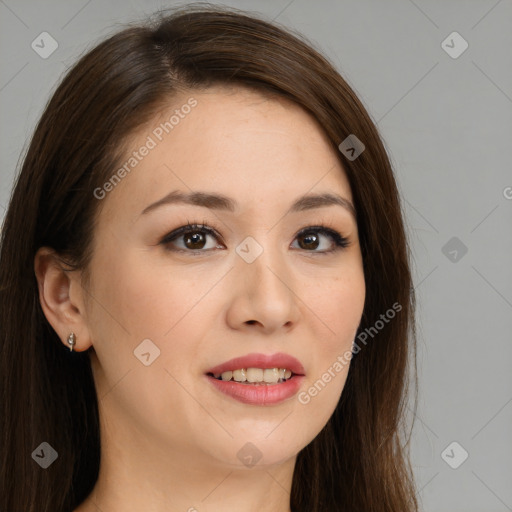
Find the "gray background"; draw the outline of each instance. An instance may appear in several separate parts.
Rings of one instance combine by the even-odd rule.
[[[510,0],[450,1],[308,1],[304,0],[240,1],[225,2],[235,7],[259,12],[300,31],[322,49],[357,92],[381,131],[394,166],[406,209],[408,229],[414,255],[415,288],[418,296],[419,353],[419,406],[410,450],[423,510],[434,512],[499,512],[512,510],[512,314],[512,174],[510,165],[512,160],[512,4]],[[0,0],[1,115],[0,219],[4,216],[18,160],[57,81],[77,57],[122,24],[174,4],[170,1],[114,1],[82,0],[41,2]],[[58,49],[44,60],[30,46],[43,30],[58,41]],[[470,45],[458,58],[451,58],[441,43],[456,30]],[[449,466],[461,463],[462,448],[470,455],[456,470]],[[461,48],[460,42],[448,40],[453,52]],[[444,451],[455,440],[459,445]]]

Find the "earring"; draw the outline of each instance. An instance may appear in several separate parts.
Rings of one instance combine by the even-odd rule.
[[[70,346],[70,351],[73,351],[73,348],[76,343],[76,337],[74,333],[72,332],[71,332],[68,337],[67,341]]]

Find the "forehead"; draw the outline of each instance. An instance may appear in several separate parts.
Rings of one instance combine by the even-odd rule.
[[[121,204],[124,210],[137,210],[137,214],[148,204],[171,190],[221,192],[234,198],[243,206],[249,208],[281,202],[311,192],[332,191],[352,200],[350,187],[338,155],[316,120],[304,110],[288,100],[260,94],[254,91],[237,88],[216,87],[204,90],[184,92],[169,100],[168,106],[130,138],[125,157],[113,171],[113,175],[122,175],[106,196],[106,209],[118,211]]]

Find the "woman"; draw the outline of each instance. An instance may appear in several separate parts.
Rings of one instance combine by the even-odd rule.
[[[234,9],[195,6],[162,17],[155,26],[133,26],[114,35],[81,58],[54,93],[36,129],[14,189],[4,223],[0,259],[1,381],[2,385],[0,509],[22,511],[225,511],[238,510],[293,511],[417,511],[413,477],[401,431],[406,397],[409,357],[415,365],[414,297],[400,201],[391,166],[379,134],[357,96],[328,61],[305,40],[280,27]]]

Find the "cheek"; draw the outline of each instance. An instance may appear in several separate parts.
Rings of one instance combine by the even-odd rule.
[[[340,278],[334,278],[330,280],[328,285],[313,289],[306,295],[304,301],[313,313],[309,317],[315,319],[316,332],[311,332],[311,339],[316,341],[316,346],[311,352],[311,367],[313,371],[308,374],[305,386],[305,393],[299,398],[299,402],[306,406],[311,403],[321,417],[320,422],[326,421],[334,409],[341,395],[347,376],[351,360],[351,349],[361,318],[364,307],[365,297],[365,285],[364,276],[362,270]]]
[[[365,299],[365,284],[363,272],[358,270],[343,277],[337,277],[322,281],[320,285],[316,287],[311,286],[304,289],[304,301],[317,318],[319,326],[326,331],[325,346],[329,351],[336,347],[342,347],[349,341],[353,340],[362,315]]]
[[[199,293],[192,282],[182,283],[177,272],[170,269],[165,270],[148,264],[151,260],[148,254],[143,253],[138,256],[134,251],[126,251],[126,256],[120,261],[106,266],[104,273],[104,280],[101,284],[101,294],[107,304],[112,306],[112,312],[133,338],[148,337],[162,338],[193,304],[191,299]]]
[[[101,285],[101,294],[105,304],[109,304],[111,315],[107,315],[105,321],[112,325],[114,339],[131,348],[130,353],[145,339],[150,339],[160,350],[160,363],[169,368],[186,368],[197,352],[197,340],[205,339],[206,333],[217,319],[220,299],[219,292],[221,288],[215,290],[215,285],[225,273],[206,266],[193,272],[189,270],[185,271],[156,258],[152,258],[146,251],[126,251],[126,257],[115,264],[109,265],[105,273],[105,281]]]
[[[144,253],[126,251],[124,257],[114,261],[96,259],[94,270],[94,304],[92,314],[89,320],[94,329],[94,344],[102,371],[98,373],[97,383],[100,396],[107,396],[111,406],[133,416],[142,425],[149,418],[163,418],[169,416],[169,409],[186,410],[186,404],[190,399],[190,395],[183,391],[182,382],[188,389],[190,378],[190,363],[197,357],[198,349],[196,340],[204,338],[204,333],[212,324],[207,315],[207,301],[198,301],[213,285],[219,277],[210,274],[210,282],[198,279],[191,280],[189,275],[148,263],[152,260]],[[140,345],[147,338],[161,351],[148,367],[137,360],[135,351],[142,345],[152,358],[155,350],[151,344]],[[183,425],[175,421],[175,425],[166,424],[167,433],[176,433]]]

